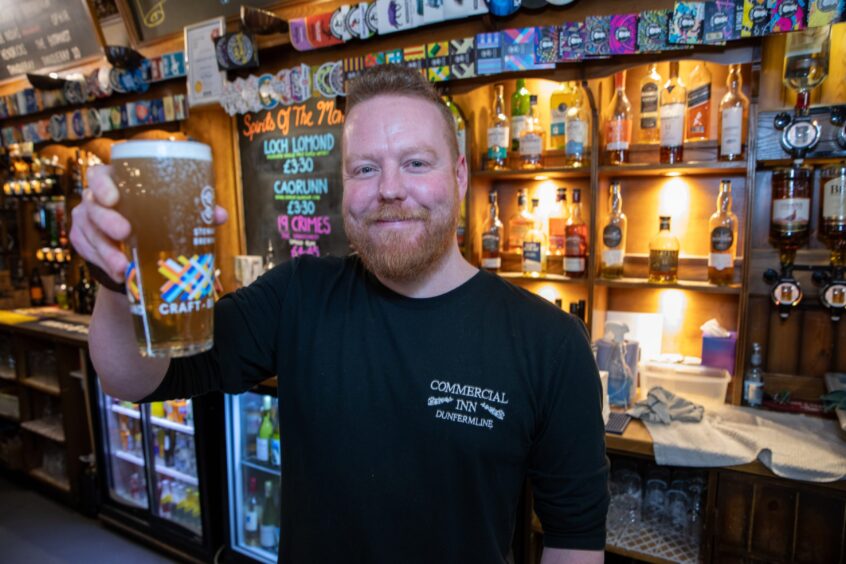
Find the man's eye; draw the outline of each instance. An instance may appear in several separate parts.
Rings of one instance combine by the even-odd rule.
[[[369,166],[361,166],[363,167],[359,167],[356,171],[355,170],[356,174],[369,174],[373,172],[374,168]]]
[[[413,160],[409,161],[409,166],[412,168],[422,168],[426,166],[425,162],[421,160]]]

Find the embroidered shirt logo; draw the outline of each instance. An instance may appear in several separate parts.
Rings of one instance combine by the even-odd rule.
[[[489,429],[493,428],[495,420],[502,421],[506,414],[504,409],[495,405],[504,406],[509,403],[506,393],[480,387],[438,380],[432,380],[430,384],[430,390],[446,395],[430,396],[427,401],[428,407],[438,407],[435,411],[435,418]]]

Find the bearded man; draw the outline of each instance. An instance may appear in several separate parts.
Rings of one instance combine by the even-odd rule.
[[[343,135],[343,223],[355,254],[345,258],[301,257],[279,265],[249,286],[223,297],[215,306],[214,349],[194,357],[169,359],[142,358],[137,350],[125,296],[113,291],[99,291],[90,330],[91,356],[105,392],[115,397],[144,402],[196,396],[212,391],[240,393],[277,374],[282,458],[280,563],[492,564],[511,561],[510,551],[523,484],[530,478],[536,511],[544,528],[543,564],[603,561],[608,494],[600,383],[584,326],[551,304],[469,264],[460,254],[455,235],[460,203],[467,191],[467,162],[459,155],[451,114],[430,85],[414,70],[387,64],[367,71],[349,87]],[[118,197],[106,166],[90,171],[90,189],[75,212],[72,239],[79,253],[119,282],[127,264],[118,243],[129,235],[129,224],[113,210]],[[225,221],[225,211],[217,209],[217,223]]]

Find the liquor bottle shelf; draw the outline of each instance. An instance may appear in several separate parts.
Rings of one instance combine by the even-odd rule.
[[[647,279],[643,278],[625,278],[611,279],[595,278],[595,284],[599,286],[604,286],[612,288],[641,288],[674,289],[689,290],[704,293],[738,295],[742,292],[742,288],[740,284],[725,285],[723,286],[712,284],[706,281],[680,280],[674,283],[665,283],[651,282]]]
[[[41,468],[34,468],[29,471],[30,476],[57,489],[66,493],[70,493],[70,484],[68,478],[58,478],[49,474]]]
[[[590,167],[588,163],[587,165],[580,167],[552,167],[529,170],[516,169],[494,170],[476,170],[471,173],[473,178],[486,178],[494,180],[537,180],[579,178],[589,179],[590,175]]]
[[[162,418],[151,416],[150,418],[152,425],[173,430],[188,435],[194,435],[194,431],[193,427],[175,422]]]
[[[601,177],[664,176],[690,176],[721,175],[732,176],[745,175],[747,170],[745,161],[694,161],[675,164],[635,163],[619,165],[604,165],[599,167],[599,173]]]
[[[140,419],[140,411],[132,409],[116,404],[111,405],[111,410],[115,413],[127,416],[128,417],[136,419]]]
[[[65,443],[65,434],[63,425],[60,416],[49,416],[44,418],[21,422],[22,428],[58,443]]]
[[[26,386],[41,392],[55,396],[61,396],[61,390],[57,379],[43,376],[32,376],[21,380],[21,383]]]
[[[536,281],[553,281],[562,283],[581,284],[585,284],[588,280],[585,278],[571,278],[563,275],[551,273],[544,273],[538,274],[538,276],[526,275],[521,272],[503,272],[501,271],[496,274],[505,279],[513,280]]]

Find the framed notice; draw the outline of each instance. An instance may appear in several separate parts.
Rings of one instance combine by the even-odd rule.
[[[214,39],[225,33],[225,20],[222,16],[184,27],[185,55],[187,66],[187,84],[188,106],[192,107],[216,103],[220,100],[225,80],[225,72],[219,71],[215,51]]]

